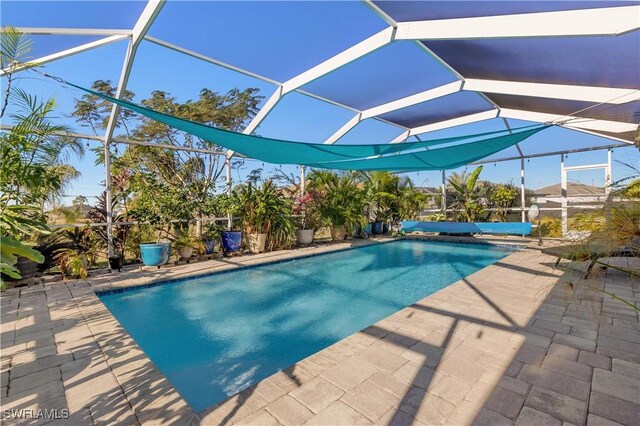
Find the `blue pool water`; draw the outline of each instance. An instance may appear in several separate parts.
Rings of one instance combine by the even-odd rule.
[[[402,240],[252,268],[117,293],[100,295],[101,300],[196,411],[205,409],[268,376],[405,307],[506,256],[510,251],[486,245],[441,243],[409,240]]]

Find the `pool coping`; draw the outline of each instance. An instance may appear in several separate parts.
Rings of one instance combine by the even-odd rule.
[[[395,241],[391,238],[376,238],[367,240],[354,240],[344,243],[336,243],[260,255],[232,258],[228,261],[214,260],[153,271],[140,275],[140,270],[81,280],[66,281],[62,287],[60,283],[39,285],[26,289],[10,289],[2,297],[19,294],[23,297],[27,295],[50,294],[45,300],[64,305],[65,312],[72,309],[73,314],[52,315],[51,320],[73,320],[87,325],[88,333],[78,338],[91,338],[99,348],[99,352],[90,354],[88,369],[102,363],[109,367],[101,372],[105,375],[111,375],[117,384],[118,392],[131,409],[131,414],[141,423],[157,424],[157,422],[179,424],[199,424],[204,413],[210,413],[225,402],[215,405],[197,414],[190,406],[100,300],[98,294],[102,292],[187,279],[203,275],[200,268],[204,267],[210,271],[204,275],[228,272],[242,268],[258,266],[353,249],[354,248]],[[442,241],[459,243],[494,244],[490,240],[460,237],[448,238],[411,235],[409,239]],[[65,392],[72,416],[83,417],[89,412],[88,401],[95,404],[97,400],[91,399],[74,405]],[[128,359],[144,366],[145,374],[132,377]],[[62,378],[66,389],[65,368],[62,364]],[[456,284],[452,284],[426,298],[432,297]],[[69,296],[60,289],[66,289],[70,293],[71,305],[69,307]],[[282,258],[276,261],[267,260],[275,255]],[[507,255],[503,260],[520,252],[516,251]],[[113,346],[117,341],[118,351],[114,352]],[[515,244],[522,248],[522,240]],[[336,344],[346,340],[352,336],[347,336]],[[219,270],[211,272],[212,265]],[[167,277],[167,271],[176,277]],[[490,265],[476,272],[481,272]],[[167,405],[172,409],[167,412]],[[92,413],[91,420],[96,420]],[[306,361],[304,359],[293,365]],[[161,390],[161,396],[156,395]]]

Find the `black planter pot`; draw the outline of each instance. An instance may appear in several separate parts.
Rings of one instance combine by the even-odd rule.
[[[383,225],[383,229],[382,233],[385,234],[387,234],[389,231],[389,224],[385,222]]]
[[[122,267],[124,263],[124,259],[120,256],[114,256],[108,258],[110,270],[116,270],[120,272]]]
[[[38,263],[35,262],[27,258],[20,256],[17,257],[17,262],[15,266],[18,270],[22,278],[16,279],[10,278],[3,275],[3,279],[5,279],[8,281],[13,281],[29,279],[34,277],[37,270]]]

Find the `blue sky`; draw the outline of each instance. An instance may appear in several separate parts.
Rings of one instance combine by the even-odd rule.
[[[148,34],[233,64],[282,82],[384,28],[384,22],[360,2],[272,2],[252,3],[196,2],[168,2]],[[414,55],[415,45],[397,42],[304,87],[313,93],[331,95],[356,108],[362,109],[446,83],[454,80],[443,67],[423,52]],[[223,92],[233,88],[257,87],[267,99],[276,87],[272,84],[186,56],[145,41],[141,44],[134,63],[128,88],[136,93],[136,101],[146,98],[155,89],[167,91],[182,101],[195,98],[202,87]],[[41,27],[63,27],[130,28],[144,5],[140,2],[82,3],[2,1],[2,25]],[[293,93],[286,96],[260,126],[257,134],[284,139],[321,143],[353,116],[353,112],[298,93]],[[44,71],[86,87],[98,79],[118,81],[127,43],[119,42],[46,64]],[[69,117],[76,98],[83,95],[33,73],[24,73],[19,81],[20,87],[39,96],[56,98],[59,106],[56,121],[70,126],[73,130],[88,133],[90,129],[82,128]],[[614,143],[609,140],[565,129],[553,128],[540,133],[521,144],[525,154]],[[67,203],[76,195],[94,196],[101,192],[104,172],[101,166],[95,166],[93,155],[89,151],[84,158],[69,161],[83,174],[69,189]],[[366,120],[341,139],[339,143],[386,143],[401,133],[402,129],[374,120]],[[554,157],[532,159],[526,163],[527,187],[536,188],[560,182],[560,158]],[[34,58],[90,41],[97,37],[44,36],[34,38]],[[519,160],[486,165],[481,177],[488,180],[519,183]],[[423,135],[426,139],[481,132],[505,128],[502,119],[495,119]],[[566,165],[574,165],[606,162],[606,150],[569,155]],[[601,185],[604,181],[602,171],[571,173],[569,179],[583,183]],[[410,175],[417,185],[436,186],[441,181],[440,172],[421,172]],[[614,149],[613,160],[638,164],[640,159],[637,149]],[[267,174],[278,166],[247,160],[244,172],[262,166]],[[614,163],[614,179],[621,178],[628,170]],[[494,157],[516,156],[518,151],[511,148]],[[510,126],[515,127],[531,123],[510,120]],[[296,168],[288,165],[284,170],[297,173]],[[78,13],[69,14],[70,7]]]

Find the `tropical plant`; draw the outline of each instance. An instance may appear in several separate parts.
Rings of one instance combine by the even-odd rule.
[[[476,222],[486,214],[485,209],[482,203],[487,191],[487,186],[479,184],[478,179],[483,167],[480,165],[468,175],[466,171],[460,174],[454,173],[448,178],[449,188],[453,189],[453,201],[450,206],[455,210],[459,210],[458,214],[461,220],[468,222]]]
[[[291,218],[293,210],[291,201],[287,199],[277,186],[270,180],[266,180],[260,187],[251,182],[235,187],[232,196],[236,198],[243,229],[246,234],[267,234],[269,240],[268,247],[286,245],[293,240],[294,227]]]
[[[490,206],[496,209],[494,214],[500,222],[505,222],[507,219],[507,214],[510,208],[512,208],[516,203],[518,195],[517,189],[511,184],[505,185],[500,184],[492,186],[489,195]]]
[[[190,151],[167,149],[155,147],[131,145],[120,155],[112,152],[112,174],[116,175],[119,171],[126,170],[129,176],[128,186],[131,193],[131,214],[141,220],[148,220],[155,223],[166,222],[167,216],[173,215],[172,219],[181,219],[183,230],[187,221],[197,218],[202,219],[206,214],[208,200],[214,195],[224,168],[223,149],[205,140],[145,117],[139,117],[130,114],[118,116],[118,124],[122,124],[128,137],[148,142],[179,147],[198,148]],[[140,101],[146,107],[181,118],[239,132],[255,114],[262,97],[257,95],[258,89],[250,88],[244,90],[233,89],[225,93],[218,93],[202,88],[197,99],[180,103],[167,92],[153,91],[151,97]],[[94,129],[103,128],[110,112],[109,105],[96,96],[86,95],[77,103],[73,115],[78,122]],[[92,87],[97,91],[108,95],[116,91],[109,81],[97,80]],[[125,92],[124,97],[132,100],[135,95],[131,92]],[[103,152],[97,152],[99,162],[103,162]],[[160,194],[162,200],[157,199]]]
[[[219,238],[220,232],[225,230],[225,227],[215,221],[210,223],[203,227],[203,231],[201,235],[201,241],[211,241]]]
[[[18,69],[32,67],[38,64],[27,62],[27,56],[31,48],[31,42],[13,28],[7,27],[0,33],[0,62],[6,78],[0,111],[0,118],[4,118],[10,104],[15,104],[15,110],[9,116],[13,126],[0,134],[0,241],[1,251],[0,269],[8,277],[21,278],[15,266],[19,256],[41,263],[45,260],[43,255],[26,244],[49,232],[43,215],[45,202],[55,200],[69,180],[77,175],[77,171],[61,162],[70,151],[82,155],[82,145],[76,140],[64,136],[65,127],[52,124],[50,116],[56,106],[53,99],[41,100],[14,86],[14,74]]]
[[[112,239],[114,255],[124,259],[126,253],[127,241],[131,230],[131,226],[117,224],[112,226]],[[93,208],[87,214],[89,220],[94,223],[107,223],[106,193],[104,191],[98,198],[97,202]],[[124,196],[123,193],[115,191],[113,195],[111,205],[112,221],[117,223],[124,222],[128,222],[129,218],[125,209],[122,213],[118,211],[118,206]],[[108,236],[106,227],[98,226],[93,231],[103,249],[106,249],[108,244]]]
[[[19,241],[29,235],[47,233],[48,230],[44,221],[35,207],[12,204],[8,204],[10,197],[6,194],[1,194],[0,199],[0,272],[9,277],[15,279],[21,278],[19,271],[15,266],[19,257],[24,257],[32,261],[39,263],[44,262],[44,256],[39,252],[23,242]]]
[[[77,227],[69,229],[62,229],[54,234],[52,242],[59,245],[61,248],[57,249],[54,254],[54,258],[58,263],[63,276],[72,276],[85,279],[88,275],[88,270],[95,264],[96,260],[100,253],[99,243],[94,237],[91,228],[87,226],[83,228]]]
[[[418,215],[428,203],[432,195],[423,193],[415,189],[409,180],[409,184],[403,188],[398,199],[398,219],[403,220],[410,220],[417,219]]]
[[[344,226],[347,230],[357,225],[364,226],[365,222],[364,209],[366,202],[365,195],[354,174],[345,174],[340,176],[332,172],[314,170],[309,176],[309,186],[310,190],[317,191],[317,207],[319,215],[323,223],[328,226],[339,227]]]
[[[176,250],[180,250],[184,248],[190,248],[200,250],[204,249],[203,245],[202,240],[198,237],[191,231],[186,231],[188,232],[183,232],[175,236],[172,240],[172,248],[175,248]]]
[[[322,224],[319,212],[317,206],[317,202],[318,193],[314,189],[306,192],[304,196],[297,198],[293,206],[293,213],[297,218],[298,229],[309,230],[317,230]]]
[[[442,222],[446,221],[446,215],[443,213],[435,213],[425,217],[425,220],[435,222]]]
[[[540,230],[540,235],[544,237],[557,238],[562,238],[562,222],[560,218],[547,216],[545,217],[541,217],[537,220],[537,224]]]

